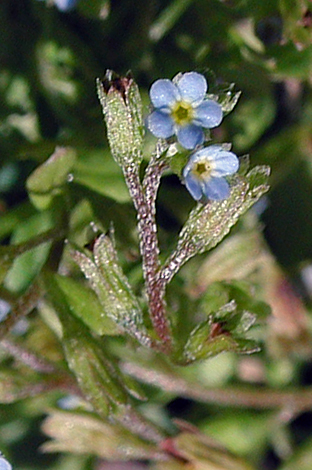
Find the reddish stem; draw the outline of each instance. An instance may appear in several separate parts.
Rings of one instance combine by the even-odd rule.
[[[161,175],[165,166],[164,164],[157,164],[154,159],[148,167],[142,188],[139,176],[138,168],[134,165],[124,168],[124,175],[137,212],[139,239],[140,237],[140,251],[142,256],[144,276],[151,320],[154,328],[168,352],[171,348],[171,336],[169,323],[166,314],[166,306],[164,298],[164,291],[161,284],[158,279],[158,272],[160,268],[157,229],[155,218],[155,201]]]

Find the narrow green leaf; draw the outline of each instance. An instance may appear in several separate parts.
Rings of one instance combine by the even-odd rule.
[[[211,319],[207,319],[207,320],[198,325],[191,333],[187,342],[184,348],[183,355],[187,364],[195,361],[202,360],[216,356],[222,352],[229,351],[239,352],[239,346],[233,337],[226,332],[222,333],[222,332],[214,336],[214,326],[218,326],[212,323]]]
[[[67,361],[70,368],[74,374],[81,389],[85,396],[99,414],[105,417],[111,410],[113,405],[126,405],[128,402],[128,395],[125,388],[122,384],[122,376],[112,361],[108,359],[102,345],[97,338],[93,337],[85,325],[79,319],[72,315],[66,302],[66,298],[56,281],[52,275],[45,275],[45,287],[47,291],[49,300],[57,312],[62,325],[62,343]]]
[[[198,204],[191,213],[179,236],[178,247],[186,246],[192,255],[205,252],[216,246],[228,233],[233,225],[237,222],[239,217],[249,209],[269,188],[267,182],[269,171],[269,167],[256,167],[245,176],[236,175],[231,181],[231,193],[228,199],[222,201],[211,202],[205,205]]]
[[[231,189],[231,193],[227,199],[220,201],[211,201],[204,205],[199,203],[191,212],[179,235],[177,247],[171,255],[166,261],[159,274],[160,278],[165,279],[168,284],[173,277],[187,261],[196,255],[210,250],[220,243],[243,214],[269,189],[268,182],[270,171],[269,167],[265,166],[258,166],[245,175],[237,174],[230,179]]]
[[[219,283],[215,283],[210,286],[201,300],[199,308],[207,314],[207,318],[193,329],[184,347],[184,356],[187,362],[191,362],[208,358],[225,351],[233,351],[237,353],[251,353],[259,351],[259,346],[256,341],[248,336],[248,332],[257,320],[257,313],[262,318],[269,314],[270,308],[265,304],[254,299],[244,283],[235,283],[237,284]]]
[[[15,246],[11,245],[12,246],[0,246],[0,283],[2,283],[5,278],[7,274],[7,273],[12,266],[16,257],[20,254],[19,246]]]
[[[93,258],[88,257],[86,254],[78,250],[72,250],[72,256],[79,266],[89,281],[92,288],[96,293],[107,315],[124,331],[136,338],[142,345],[149,345],[151,341],[143,322],[143,315],[139,304],[118,262],[116,252],[113,244],[109,236],[101,235],[95,242],[93,250]]]
[[[48,256],[51,244],[48,235],[45,241],[44,233],[49,234],[49,229],[52,230],[53,221],[49,210],[36,213],[31,217],[19,223],[11,239],[14,244],[7,248],[10,253],[9,259],[4,264],[5,269],[11,267],[5,279],[5,285],[11,292],[22,292],[28,287],[40,271]],[[15,255],[15,259],[11,258]],[[10,262],[10,266],[6,263]],[[5,246],[2,250],[5,251]]]
[[[107,315],[104,311],[94,291],[85,286],[81,283],[67,277],[55,274],[55,279],[59,287],[65,295],[67,303],[71,312],[82,320],[91,330],[100,335],[113,335],[120,334],[120,330],[112,320]]]
[[[155,42],[157,42],[170,31],[170,30],[180,18],[181,16],[194,0],[174,0],[170,2],[168,7],[163,10],[160,15],[157,19],[152,25],[149,32],[150,39]]]
[[[123,178],[121,169],[117,166],[111,156],[109,149],[103,150],[102,148],[99,150],[90,150],[83,153],[83,158],[80,158],[75,165],[74,172],[74,182],[83,185],[100,194],[122,203],[128,202],[130,199],[129,193],[127,187]]]
[[[28,201],[20,204],[10,209],[10,211],[6,212],[0,216],[0,240],[10,235],[16,228],[19,223],[30,217],[35,213],[35,209],[31,203]]]

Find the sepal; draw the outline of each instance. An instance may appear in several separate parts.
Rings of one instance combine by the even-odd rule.
[[[198,309],[206,313],[207,318],[194,328],[190,334],[183,351],[183,359],[186,364],[196,361],[206,359],[214,356],[222,352],[229,351],[248,354],[256,352],[260,350],[259,344],[249,333],[252,327],[265,318],[270,314],[270,309],[268,305],[263,302],[255,300],[252,295],[248,286],[244,283],[237,282],[232,284],[224,283],[219,282],[212,285],[207,291],[201,300]]]

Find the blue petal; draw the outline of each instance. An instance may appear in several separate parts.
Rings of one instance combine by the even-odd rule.
[[[201,199],[203,195],[202,189],[200,181],[193,176],[192,173],[188,173],[185,178],[185,184],[192,197],[197,201]]]
[[[151,101],[155,108],[169,108],[177,101],[181,99],[179,92],[176,86],[172,82],[171,80],[167,79],[160,79],[153,83],[149,92]]]
[[[0,455],[0,470],[12,470],[12,466],[9,463],[4,457]]]
[[[216,200],[222,200],[227,198],[230,194],[230,189],[229,185],[225,179],[223,178],[210,178],[209,180],[205,181],[203,191],[207,199]]]
[[[179,142],[184,148],[189,149],[193,149],[198,145],[202,144],[204,141],[204,134],[201,128],[193,124],[191,124],[183,127],[179,127],[177,130],[177,138]]]
[[[219,152],[222,151],[222,146],[217,144],[213,145],[211,145],[207,147],[201,149],[193,153],[192,157],[194,161],[196,161],[200,159],[206,159],[210,161],[213,161],[216,157]]]
[[[184,74],[177,80],[176,85],[180,92],[182,99],[195,105],[197,105],[202,102],[205,96],[208,87],[207,82],[204,76],[196,72],[189,72]]]
[[[239,161],[237,157],[234,153],[222,150],[216,154],[214,161],[214,170],[213,168],[212,176],[216,177],[220,177],[233,174],[238,171],[239,165]]]
[[[193,164],[198,161],[202,160],[206,160],[210,162],[212,169],[212,173],[211,173],[213,177],[220,177],[232,174],[238,170],[239,166],[239,161],[236,155],[232,152],[223,149],[222,145],[211,145],[195,152],[191,157]]]
[[[77,1],[78,0],[54,0],[54,3],[59,10],[64,12],[67,11],[71,10],[76,5]]]
[[[159,111],[155,110],[147,118],[147,126],[151,133],[157,137],[162,138],[167,138],[173,135],[174,133],[173,121],[170,116]]]
[[[221,123],[223,115],[222,108],[219,104],[212,100],[206,100],[200,104],[195,110],[195,122],[203,127],[208,128],[212,128],[217,126]]]

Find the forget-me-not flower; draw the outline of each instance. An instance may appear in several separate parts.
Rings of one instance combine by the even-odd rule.
[[[154,109],[147,119],[147,124],[149,129],[156,137],[163,138],[168,138],[176,134],[179,143],[186,149],[193,149],[204,142],[204,133],[203,128],[213,128],[217,126],[221,123],[223,115],[221,105],[214,101],[206,98],[208,86],[204,76],[196,72],[189,72],[177,75],[172,81],[168,79],[160,79],[153,83],[150,90],[150,96]]]
[[[194,152],[190,157],[188,162],[183,170],[183,175],[186,187],[194,199],[198,201],[217,200],[222,200],[227,198],[230,193],[230,186],[224,177],[235,173],[239,167],[239,162],[237,156],[233,153],[224,149],[221,145],[212,145]]]
[[[53,0],[53,4],[57,7],[56,8],[63,12],[65,12],[69,11],[75,7],[78,0]]]

